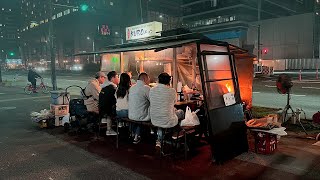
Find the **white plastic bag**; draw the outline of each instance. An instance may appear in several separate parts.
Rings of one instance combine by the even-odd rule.
[[[195,114],[200,110],[197,110],[193,112],[192,113],[190,107],[187,106],[185,114],[185,119],[181,121],[180,126],[195,126],[200,124],[200,122],[198,116]]]

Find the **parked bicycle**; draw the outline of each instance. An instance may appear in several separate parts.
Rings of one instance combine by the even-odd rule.
[[[27,94],[31,94],[33,92],[40,90],[44,93],[48,93],[49,92],[48,88],[49,87],[45,85],[43,81],[43,78],[41,78],[41,82],[39,86],[38,86],[34,89],[31,83],[28,83],[26,87],[24,88],[24,92]]]

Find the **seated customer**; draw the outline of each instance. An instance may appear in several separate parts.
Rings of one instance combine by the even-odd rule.
[[[117,87],[117,86],[119,83],[119,79],[117,73],[114,71],[112,71],[107,74],[108,79],[110,83],[106,87],[102,88],[102,89],[99,95],[99,112],[101,117],[102,115],[102,122],[106,122],[107,124],[107,128],[106,135],[116,135],[116,133],[115,131],[111,129],[112,123],[111,119],[116,116],[116,99],[115,94]]]
[[[89,81],[84,91],[84,94],[82,94],[84,98],[84,104],[86,105],[88,113],[89,112],[93,112],[99,114],[99,110],[98,106],[99,100],[99,94],[101,90],[101,89],[100,85],[104,83],[106,78],[106,76],[104,72],[103,72],[100,71],[95,74],[95,78],[90,80]]]
[[[137,121],[150,121],[149,108],[150,107],[149,96],[150,87],[148,85],[150,82],[150,78],[147,73],[141,73],[139,76],[137,81],[135,85],[130,88],[129,93],[129,119]],[[137,126],[133,127],[134,141],[133,143],[137,144],[140,140],[140,131],[141,127]]]
[[[158,85],[150,90],[149,96],[150,98],[150,112],[151,120],[152,124],[158,127],[163,128],[169,128],[173,127],[177,125],[179,120],[184,118],[184,112],[181,110],[175,110],[174,106],[176,102],[176,93],[175,89],[171,88],[170,85],[171,77],[169,74],[165,73],[161,73],[158,77]],[[156,146],[160,147],[161,137],[162,139],[162,133],[161,129],[158,129],[158,137],[157,141]]]
[[[130,76],[126,73],[122,73],[120,77],[120,82],[115,95],[117,100],[116,105],[116,110],[117,116],[121,118],[128,117],[128,96],[130,85],[131,87]]]

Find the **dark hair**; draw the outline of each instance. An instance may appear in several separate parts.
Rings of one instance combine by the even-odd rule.
[[[143,80],[150,75],[146,74],[148,73],[143,72],[139,74],[138,79],[139,80]]]
[[[109,81],[111,81],[112,78],[117,76],[117,73],[114,71],[110,71],[107,75]]]
[[[131,83],[130,76],[126,73],[122,73],[120,76],[120,82],[118,86],[118,88],[116,94],[117,98],[124,98],[128,91],[131,85]]]
[[[167,73],[164,72],[162,73],[158,76],[158,82],[161,84],[169,85],[171,80],[171,76]]]

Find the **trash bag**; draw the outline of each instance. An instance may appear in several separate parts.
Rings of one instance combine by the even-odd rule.
[[[199,117],[198,119],[197,113],[199,110],[199,109],[193,112],[191,112],[191,110],[189,106],[187,106],[186,109],[185,115],[185,119],[181,121],[180,126],[195,126],[200,124]]]

